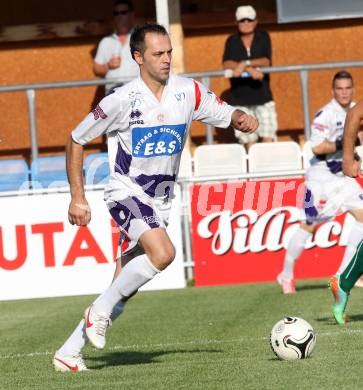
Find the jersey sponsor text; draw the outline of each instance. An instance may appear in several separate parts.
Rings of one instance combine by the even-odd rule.
[[[134,128],[132,131],[132,155],[135,157],[147,158],[157,156],[168,156],[177,154],[181,152],[182,148],[186,124],[180,124],[178,125],[172,125],[158,126],[151,128]]]

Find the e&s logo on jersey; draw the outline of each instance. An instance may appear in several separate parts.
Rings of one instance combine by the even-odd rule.
[[[174,155],[180,152],[182,148],[186,124],[179,124],[177,125],[168,125],[145,128],[136,128],[132,129],[132,155],[135,157],[146,158],[158,156]]]

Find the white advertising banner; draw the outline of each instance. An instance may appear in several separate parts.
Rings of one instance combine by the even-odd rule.
[[[111,217],[103,200],[103,190],[86,191],[86,196],[91,207],[92,217],[91,223],[86,227],[71,226],[68,220],[68,207],[70,199],[69,193],[57,193],[22,195],[7,197],[0,197],[0,300],[92,294],[98,294],[105,290],[112,280],[115,267],[114,262],[117,253],[118,241],[117,229],[111,225]],[[181,288],[185,287],[180,216],[180,193],[176,190],[176,197],[173,202],[169,223],[168,232],[176,248],[176,258],[168,268],[143,287],[143,290]]]

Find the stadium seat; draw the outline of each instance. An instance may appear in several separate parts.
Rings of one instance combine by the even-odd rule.
[[[66,170],[66,161],[65,156],[52,156],[48,157],[39,157],[33,160],[31,166],[31,179],[33,188],[41,188],[62,187],[68,185]]]
[[[105,153],[94,153],[87,155],[84,162],[85,182],[88,185],[102,184],[106,184],[108,180],[110,174],[109,167],[108,153],[104,152]]]
[[[247,154],[245,148],[239,144],[214,144],[212,145],[203,145],[196,148],[194,155],[194,176],[225,176],[247,173]]]
[[[250,147],[248,155],[249,163],[249,172],[253,173],[262,172],[267,172],[297,170],[302,169],[302,155],[300,147],[296,142],[290,141],[285,142],[261,143],[254,144]]]
[[[311,143],[309,140],[305,142],[302,149],[303,163],[303,168],[306,169],[310,167],[310,160],[312,159],[314,155],[312,151]]]
[[[27,164],[25,160],[19,159],[13,159],[11,160],[0,160],[0,191],[10,191],[29,188],[29,169]]]
[[[188,178],[193,176],[192,157],[190,152],[188,149],[184,149],[182,153],[179,168],[178,174],[178,178]]]

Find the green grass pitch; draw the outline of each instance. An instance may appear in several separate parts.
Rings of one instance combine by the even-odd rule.
[[[349,324],[341,328],[333,322],[330,311],[332,299],[325,280],[297,282],[297,295],[283,296],[276,284],[256,284],[140,293],[130,301],[124,313],[108,332],[106,349],[97,351],[87,345],[83,356],[92,372],[70,373],[54,372],[51,363],[53,353],[68,336],[93,298],[89,296],[0,302],[0,389],[106,389],[204,389],[355,389],[360,388],[363,356],[363,289],[353,289],[348,307]],[[299,316],[310,322],[317,333],[317,344],[312,358],[293,362],[278,361],[269,347],[269,333],[274,323],[287,315]]]

